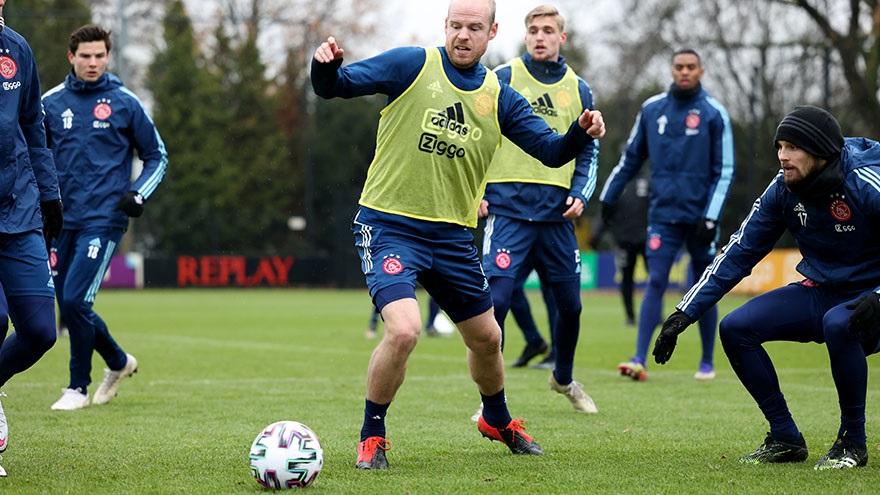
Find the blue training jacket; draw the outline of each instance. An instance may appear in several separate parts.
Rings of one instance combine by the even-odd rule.
[[[137,191],[147,201],[164,177],[168,160],[165,145],[143,105],[136,95],[126,88],[118,77],[106,71],[95,83],[78,80],[72,70],[64,82],[43,94],[49,147],[53,150],[64,204],[64,229],[81,229],[85,227],[112,227],[127,228],[129,219],[125,213],[116,209],[117,202],[127,191]],[[143,163],[143,169],[132,185],[132,158],[135,149]]]
[[[566,209],[565,202],[569,196],[579,198],[586,207],[596,188],[599,141],[594,140],[577,156],[574,173],[569,191],[553,185],[517,182],[488,183],[484,197],[489,202],[489,212],[496,215],[506,216],[523,220],[547,222],[566,222],[572,220],[561,217]],[[558,61],[539,62],[533,60],[527,52],[520,57],[531,76],[544,84],[554,84],[562,79],[567,69],[564,57],[560,56]],[[588,84],[578,76],[578,86],[582,108],[594,109],[592,92]],[[511,69],[508,63],[494,69],[501,83],[509,84],[511,77]]]
[[[23,37],[9,27],[2,27],[0,31],[0,130],[0,188],[0,233],[14,234],[42,228],[42,219],[39,207],[40,202],[60,198],[59,185],[51,152],[46,148],[46,134],[43,122],[44,117],[40,97],[40,84],[33,54],[30,47]]]
[[[704,218],[718,221],[733,179],[735,163],[732,126],[727,111],[701,87],[695,96],[681,99],[668,92],[653,96],[644,102],[629,136],[625,152],[607,180],[599,199],[604,203],[615,204],[622,190],[646,160],[651,159],[651,191],[648,218],[650,224],[695,224]]]
[[[756,201],[737,232],[732,235],[729,242],[677,306],[695,320],[752,271],[754,266],[770,252],[786,229],[795,239],[803,259],[797,264],[797,271],[809,279],[833,290],[880,290],[880,179],[880,143],[864,138],[847,138],[839,160],[843,175],[843,183],[816,202],[803,201],[786,187],[781,170]]]

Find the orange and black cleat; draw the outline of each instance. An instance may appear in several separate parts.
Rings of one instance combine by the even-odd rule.
[[[384,437],[374,436],[366,439],[358,444],[358,456],[356,466],[359,469],[371,470],[380,469],[387,469],[389,465],[386,458],[385,451],[390,450],[391,444]]]
[[[544,455],[542,448],[529,435],[525,433],[523,424],[525,420],[519,419],[512,420],[505,428],[500,429],[493,427],[486,423],[485,419],[481,416],[478,421],[478,429],[484,437],[494,440],[502,442],[515,454],[530,455]]]

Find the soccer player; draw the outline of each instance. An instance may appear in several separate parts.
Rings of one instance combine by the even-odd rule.
[[[620,373],[635,380],[647,379],[646,359],[651,339],[662,318],[663,297],[668,285],[670,271],[679,250],[684,244],[690,255],[694,279],[710,264],[716,253],[719,231],[718,222],[734,176],[734,154],[732,126],[726,109],[705,91],[700,82],[704,72],[699,55],[689,48],[675,51],[672,60],[672,83],[667,92],[649,98],[643,104],[630,134],[625,152],[607,180],[600,196],[602,219],[607,222],[612,220],[619,195],[625,186],[638,172],[646,160],[650,160],[650,199],[646,255],[648,279],[639,314],[635,356],[617,366]],[[704,381],[715,379],[713,359],[717,321],[717,308],[710,308],[699,321],[702,352],[695,380]]]
[[[593,401],[583,390],[582,384],[573,379],[573,363],[580,330],[581,301],[580,296],[581,265],[579,248],[572,220],[581,215],[596,186],[598,141],[590,142],[574,160],[559,168],[549,169],[506,138],[489,167],[486,191],[480,206],[480,216],[487,216],[483,245],[483,265],[490,284],[496,319],[502,330],[516,284],[535,268],[549,287],[557,314],[556,327],[551,331],[556,343],[555,366],[549,377],[549,389],[565,396],[579,413],[596,413],[597,409]],[[495,70],[500,82],[507,83],[529,101],[533,113],[543,119],[554,129],[565,129],[569,122],[583,112],[594,109],[591,89],[565,62],[559,51],[566,40],[564,19],[555,6],[545,4],[532,9],[525,17],[525,53]]]
[[[625,325],[634,326],[636,321],[634,309],[634,276],[636,264],[639,256],[646,262],[645,258],[647,235],[647,214],[649,203],[649,167],[642,167],[639,173],[626,185],[618,199],[617,208],[614,209],[614,216],[606,222],[602,221],[590,240],[590,247],[597,248],[601,239],[606,232],[610,232],[616,245],[615,264],[621,275],[620,292],[626,316]]]
[[[109,262],[128,226],[129,217],[138,217],[143,213],[145,201],[152,195],[163,178],[167,164],[165,145],[140,100],[114,75],[106,71],[112,45],[109,31],[95,25],[86,25],[70,34],[68,58],[72,68],[64,82],[49,90],[43,97],[49,146],[53,150],[63,197],[66,221],[62,232],[52,247],[55,275],[55,289],[62,319],[68,324],[70,344],[70,382],[60,399],[51,406],[51,410],[74,410],[87,407],[90,403],[87,388],[91,382],[92,355],[96,350],[107,365],[103,380],[90,401],[95,404],[105,404],[114,398],[122,381],[137,371],[138,363],[134,356],[123,351],[109,332],[107,325],[93,309],[93,304]],[[134,150],[143,162],[143,169],[132,185],[132,159]]]
[[[4,164],[0,171],[0,258],[0,389],[15,375],[31,368],[56,342],[53,284],[48,264],[47,239],[59,236],[63,223],[63,210],[53,157],[47,148],[38,74],[31,47],[21,35],[5,25],[2,14],[6,1],[0,0],[0,73],[3,79],[3,89],[0,93],[0,117],[4,131],[0,136],[0,158]],[[9,447],[8,423],[4,410],[0,404],[0,454]],[[7,337],[10,317],[16,329]],[[0,466],[0,476],[5,476],[5,471]]]
[[[721,320],[720,340],[733,369],[770,424],[770,431],[757,451],[738,460],[745,464],[801,462],[808,458],[807,446],[787,406],[773,365],[762,344],[769,341],[826,342],[840,405],[841,420],[837,438],[827,454],[814,465],[819,470],[864,466],[867,461],[865,410],[867,382],[866,356],[880,351],[880,163],[880,143],[862,138],[844,138],[837,121],[829,112],[813,106],[800,106],[784,117],[777,128],[774,140],[781,169],[758,199],[736,233],[664,323],[652,352],[658,364],[667,362],[676,346],[677,336],[715,304],[766,256],[786,230],[794,237],[803,258],[796,267],[804,279],[753,298]]]
[[[383,337],[373,352],[368,369],[366,400],[356,466],[361,469],[387,469],[385,413],[404,379],[407,361],[418,340],[422,325],[414,289],[418,280],[457,326],[468,351],[468,365],[485,407],[477,428],[484,436],[504,443],[515,454],[543,454],[541,447],[524,430],[522,419],[512,420],[506,403],[500,329],[493,315],[492,299],[470,228],[475,227],[487,169],[503,135],[550,166],[561,166],[571,160],[594,138],[604,136],[605,128],[600,111],[584,111],[560,136],[532,112],[529,103],[479,62],[497,31],[494,0],[451,0],[445,22],[446,46],[426,48],[403,46],[341,68],[344,52],[330,36],[315,52],[310,75],[315,92],[323,98],[350,97],[380,93],[388,97],[380,117],[375,156],[369,170],[352,226],[370,294],[385,323]]]

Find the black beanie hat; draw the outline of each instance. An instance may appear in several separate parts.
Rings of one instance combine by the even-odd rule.
[[[813,106],[797,106],[793,111],[784,117],[777,128],[774,138],[774,143],[777,147],[780,140],[786,140],[814,156],[826,158],[839,155],[844,143],[844,138],[838,122],[830,113],[823,109]]]

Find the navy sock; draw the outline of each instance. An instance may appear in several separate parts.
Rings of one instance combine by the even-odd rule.
[[[801,444],[801,434],[797,428],[797,427],[792,425],[783,429],[778,429],[771,427],[771,435],[775,438],[783,441],[787,443],[796,444]]]
[[[506,406],[506,396],[503,388],[498,393],[491,395],[485,395],[481,393],[482,402],[484,407],[483,412],[483,417],[487,424],[493,427],[501,429],[506,427],[513,420]]]
[[[364,421],[361,432],[361,437],[360,441],[363,441],[370,437],[377,436],[384,438],[386,434],[385,421],[385,417],[390,404],[378,404],[365,399]]]
[[[847,439],[862,446],[866,446],[866,433],[863,425],[862,428],[853,430],[848,430],[842,426],[841,426],[838,433],[838,437]]]

